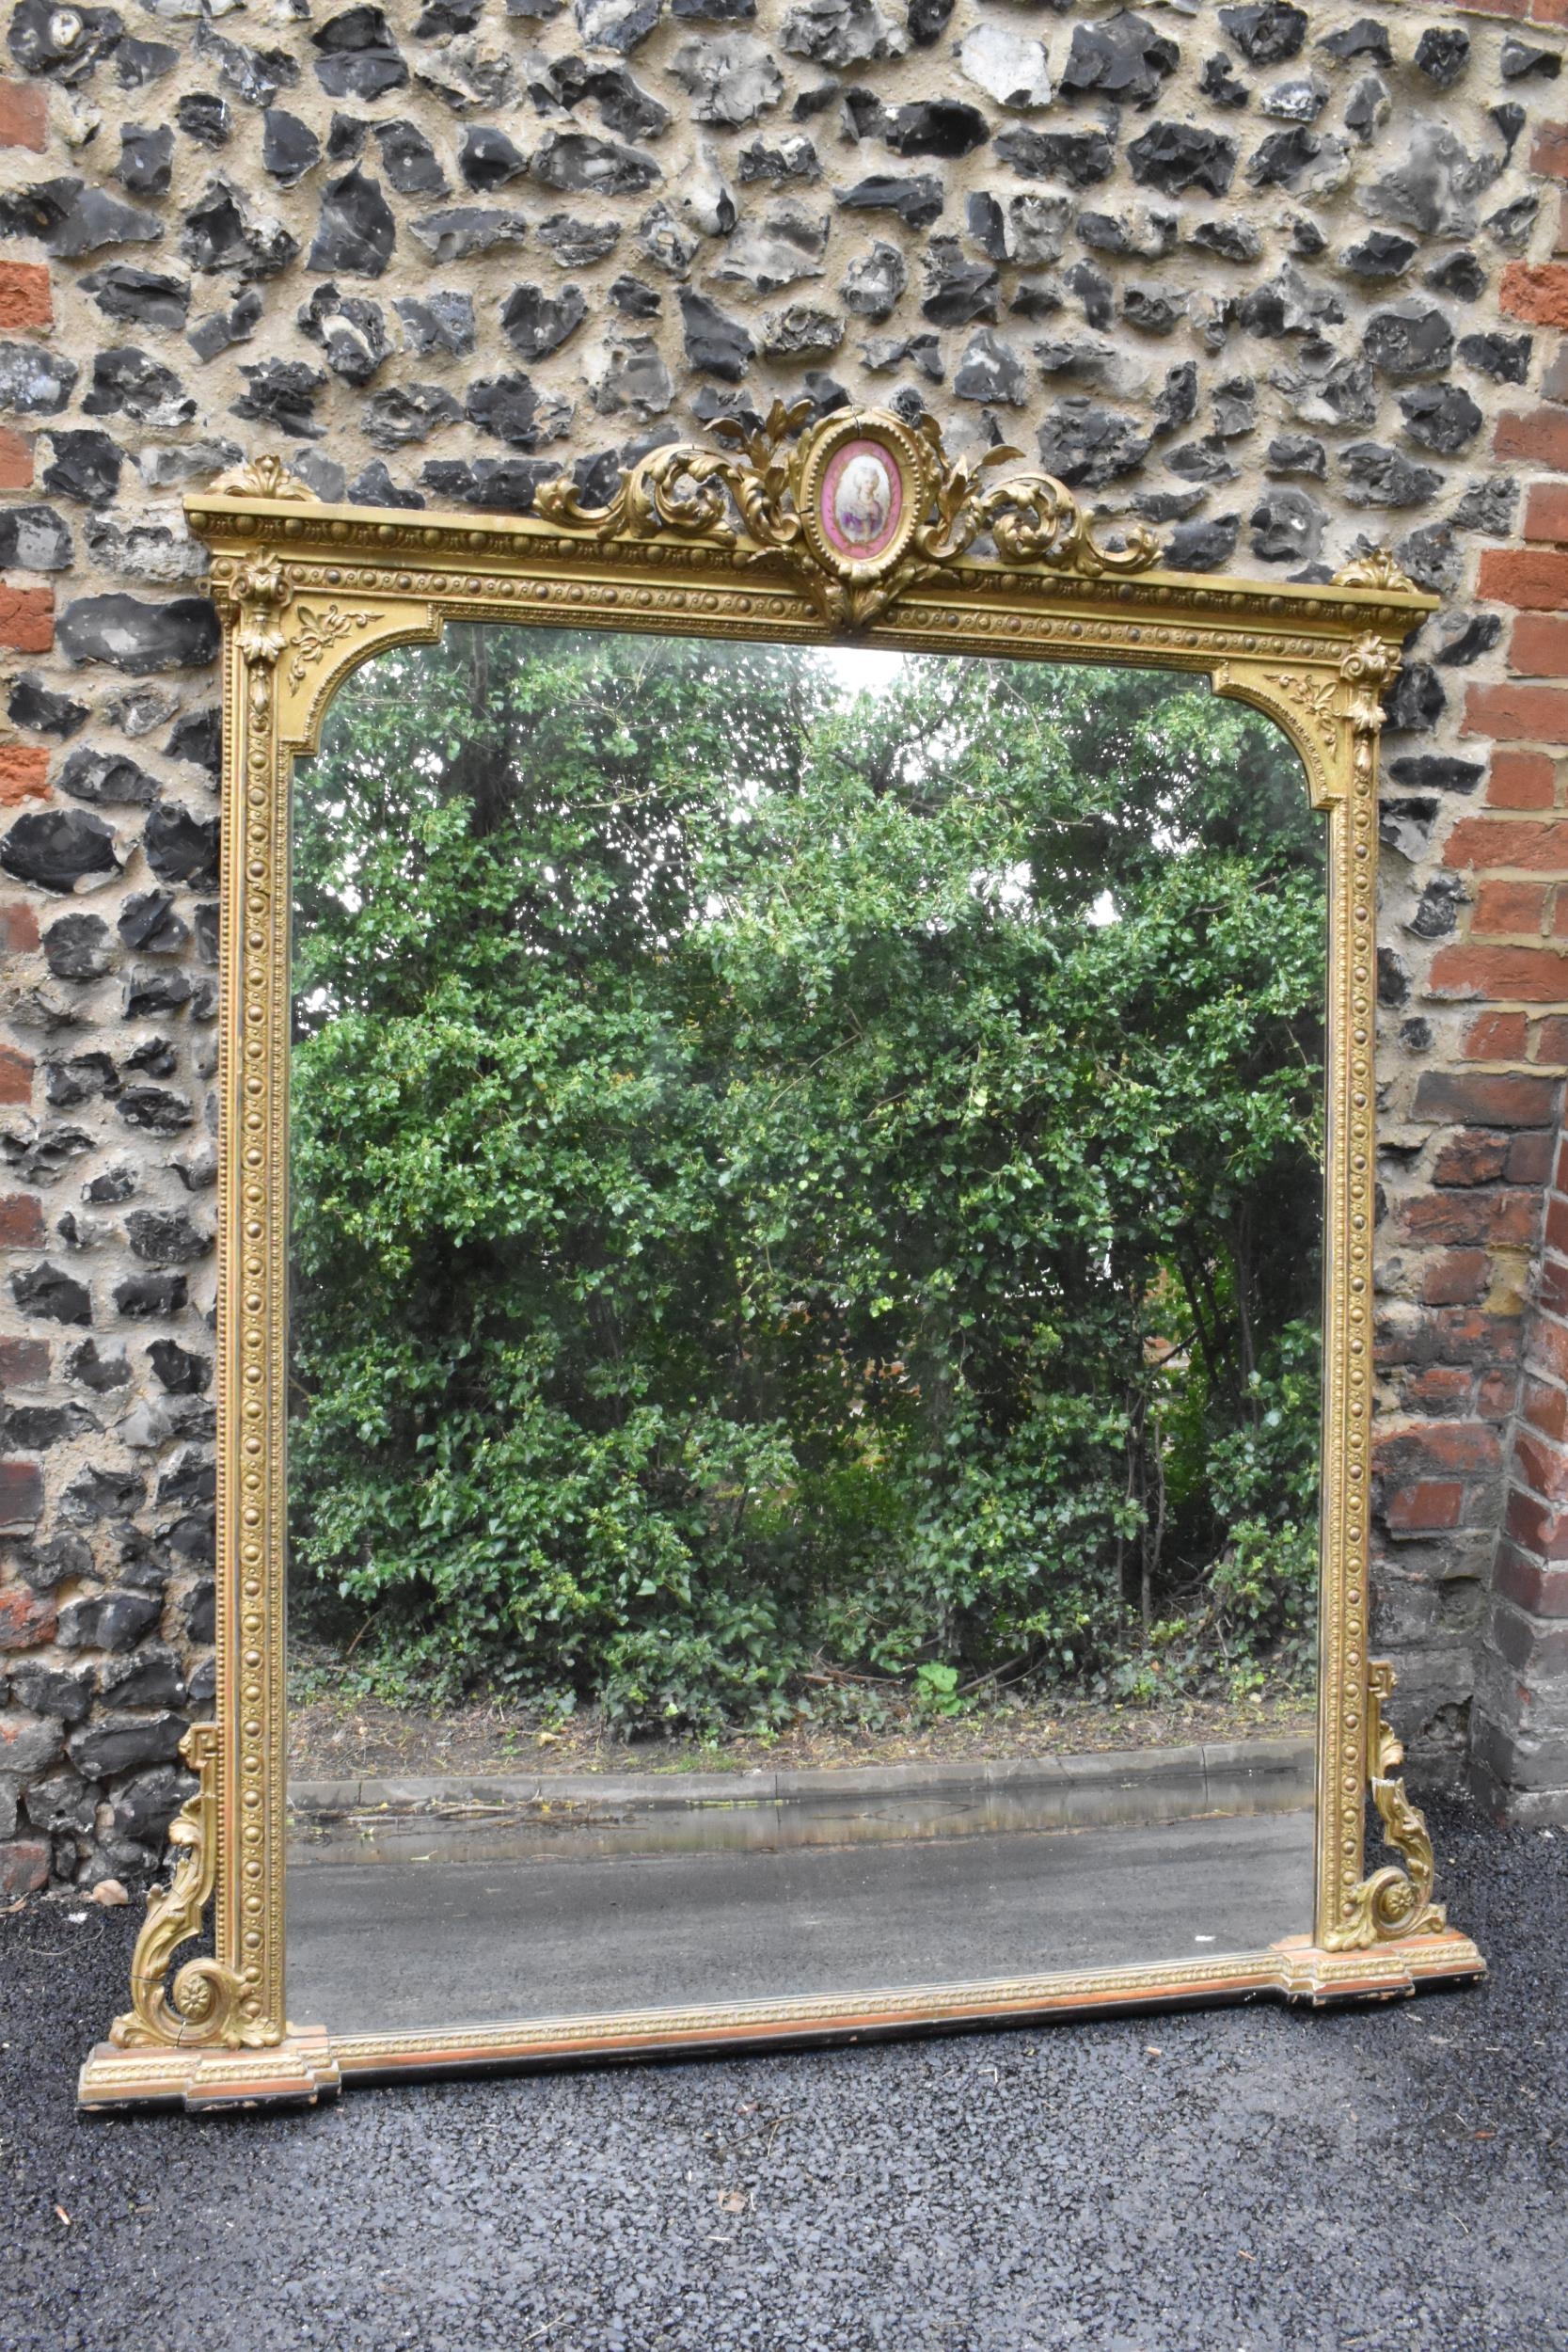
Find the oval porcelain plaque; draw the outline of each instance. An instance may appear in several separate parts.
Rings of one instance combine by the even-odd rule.
[[[893,541],[903,512],[902,472],[887,445],[866,437],[849,441],[833,455],[823,479],[819,513],[822,531],[831,545],[849,562],[874,561]]]

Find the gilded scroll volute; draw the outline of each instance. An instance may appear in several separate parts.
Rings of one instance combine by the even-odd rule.
[[[1345,1893],[1342,1918],[1323,1938],[1327,1950],[1345,1951],[1376,1943],[1443,1932],[1448,1925],[1445,1907],[1432,1899],[1434,1878],[1434,1852],[1424,1818],[1407,1796],[1403,1781],[1395,1776],[1403,1761],[1403,1745],[1385,1719],[1383,1708],[1395,1684],[1394,1669],[1387,1662],[1373,1661],[1368,1666],[1368,1757],[1370,1792],[1384,1829],[1385,1843],[1402,1856],[1401,1864],[1383,1867]]]
[[[194,2044],[234,2048],[261,2046],[278,2037],[242,2015],[245,1987],[237,1975],[214,1959],[200,1956],[184,1963],[169,1982],[169,1971],[178,1949],[199,1934],[214,1885],[217,1857],[217,1786],[221,1741],[216,1724],[192,1724],[181,1742],[181,1755],[198,1776],[198,1788],[182,1808],[168,1834],[174,1862],[168,1884],[149,1894],[147,1915],[136,1942],[131,1972],[132,2010],[115,2019],[109,2041],[119,2048]]]

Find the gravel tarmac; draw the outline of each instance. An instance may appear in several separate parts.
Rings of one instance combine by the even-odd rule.
[[[299,2346],[372,2352],[1366,2352],[1439,2344],[1465,2352],[1552,2352],[1568,2345],[1568,1832],[1497,1831],[1466,1805],[1433,1804],[1443,1893],[1493,1964],[1484,1987],[1370,2010],[1313,2016],[1266,2006],[765,2058],[360,2090],[322,2110],[256,2116],[78,2118],[75,2065],[120,2005],[137,1915],[38,1904],[0,1922],[0,2343],[13,2352],[267,2352]]]

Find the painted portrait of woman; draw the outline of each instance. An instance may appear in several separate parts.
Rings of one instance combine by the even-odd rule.
[[[839,477],[834,491],[833,518],[844,540],[855,547],[869,547],[883,537],[888,525],[892,501],[892,487],[884,462],[875,454],[864,453],[851,456]]]

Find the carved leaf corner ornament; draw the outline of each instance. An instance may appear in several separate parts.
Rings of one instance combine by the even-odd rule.
[[[369,628],[376,617],[371,611],[346,611],[334,602],[322,609],[300,603],[296,615],[299,624],[289,671],[290,683],[297,687],[309,670],[339,642]]]
[[[1403,1759],[1402,1744],[1385,1718],[1382,1707],[1394,1689],[1394,1670],[1387,1662],[1368,1661],[1368,1764],[1371,1796],[1384,1828],[1385,1843],[1402,1857],[1402,1863],[1382,1867],[1345,1893],[1341,1921],[1328,1929],[1323,1939],[1326,1949],[1342,1952],[1384,1941],[1443,1933],[1448,1924],[1445,1906],[1432,1900],[1434,1879],[1434,1854],[1424,1817],[1409,1800],[1402,1780],[1395,1777]]]
[[[198,1775],[198,1790],[182,1808],[168,1834],[174,1856],[170,1883],[149,1894],[147,1917],[136,1940],[131,1973],[132,2010],[113,2021],[109,2040],[118,2048],[197,2044],[230,2048],[261,2047],[277,2037],[245,2014],[245,1988],[237,1973],[209,1956],[191,1959],[167,1981],[175,1952],[199,1933],[217,1876],[219,1730],[214,1723],[192,1724],[180,1744],[182,1756]]]
[[[1044,564],[1085,578],[1142,571],[1155,564],[1158,545],[1148,529],[1137,525],[1113,548],[1095,538],[1075,499],[1060,482],[1041,472],[1023,472],[985,488],[984,475],[1022,453],[1008,447],[990,448],[973,460],[949,458],[936,420],[926,415],[913,426],[888,410],[834,413],[813,423],[814,404],[775,400],[767,420],[753,428],[734,418],[716,421],[714,434],[729,446],[716,451],[685,444],[663,447],[639,461],[605,507],[589,507],[570,477],[540,487],[534,511],[560,529],[587,533],[599,544],[653,538],[662,532],[725,543],[749,564],[781,559],[793,570],[822,617],[836,628],[863,628],[902,596],[987,536],[1002,564]]]

